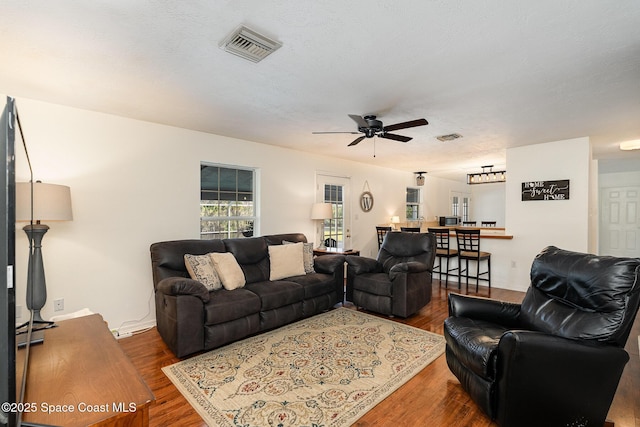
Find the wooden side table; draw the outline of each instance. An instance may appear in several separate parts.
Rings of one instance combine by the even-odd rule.
[[[128,427],[149,426],[149,408],[155,399],[152,393],[113,336],[103,318],[98,314],[58,322],[58,326],[45,331],[44,342],[31,347],[24,403],[31,405],[28,412],[23,413],[23,422],[64,426],[96,426],[107,427],[124,426]],[[25,353],[25,349],[19,349],[16,362],[19,396]]]
[[[356,255],[356,256],[360,255],[360,250],[348,249],[346,250],[338,248],[326,247],[328,248],[314,248],[313,252],[314,256],[318,256],[336,254],[345,255]]]

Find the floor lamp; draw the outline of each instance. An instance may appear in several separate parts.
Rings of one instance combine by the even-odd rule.
[[[324,224],[324,220],[333,218],[332,207],[332,203],[315,203],[312,205],[311,216],[311,220],[321,220]],[[325,235],[321,234],[321,241],[318,247],[320,250],[325,248],[324,240],[324,236]]]
[[[33,312],[33,323],[50,323],[41,318],[40,311],[46,302],[47,295],[42,252],[42,240],[49,227],[40,221],[68,221],[72,220],[70,188],[66,186],[51,184],[46,184],[39,181],[35,182],[16,183],[16,221],[29,222],[23,229],[29,240],[29,252],[26,301],[27,308]]]

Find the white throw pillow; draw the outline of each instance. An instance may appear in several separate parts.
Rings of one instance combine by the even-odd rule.
[[[241,268],[232,253],[227,252],[225,253],[210,253],[209,255],[211,258],[215,269],[222,283],[223,287],[227,290],[231,290],[243,287],[246,282],[244,274]]]
[[[305,275],[303,256],[303,243],[293,243],[295,244],[279,245],[272,245],[268,247],[270,262],[270,280],[279,280],[285,278],[294,276]]]
[[[314,266],[313,243],[303,243],[303,258],[305,273],[309,274],[311,273],[315,273]],[[295,244],[295,242],[291,242],[285,240],[281,243],[286,244]]]
[[[199,255],[185,254],[184,257],[185,265],[191,278],[200,282],[209,290],[218,290],[222,288],[222,283],[216,272],[212,261],[209,255]]]

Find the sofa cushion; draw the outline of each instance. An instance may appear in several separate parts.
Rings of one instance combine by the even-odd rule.
[[[286,280],[300,284],[304,290],[304,300],[331,293],[335,290],[335,282],[332,275],[316,273],[290,277]]]
[[[223,285],[226,290],[232,290],[243,287],[245,284],[245,279],[244,274],[233,254],[229,253],[211,253],[210,256],[213,262],[216,271]]]
[[[265,311],[300,302],[304,299],[304,290],[302,286],[296,283],[288,281],[265,281],[246,284],[244,288],[256,294],[260,297],[261,305],[261,311]]]
[[[255,294],[245,289],[241,288],[230,291],[223,290],[210,293],[211,297],[209,301],[204,307],[205,313],[205,317],[204,321],[207,326],[223,323],[242,318],[259,312],[261,305],[259,297]]]
[[[293,276],[301,275],[305,274],[303,255],[303,243],[294,243],[296,244],[280,245],[273,245],[268,247],[270,264],[270,280],[278,280]]]
[[[222,288],[222,283],[216,272],[212,259],[208,254],[204,255],[199,255],[185,254],[184,259],[185,265],[191,278],[200,282],[209,290],[217,290]]]
[[[253,238],[236,238],[223,240],[227,251],[234,255],[244,274],[246,283],[265,281],[269,279],[269,262],[267,241],[261,237]]]
[[[303,243],[303,255],[304,269],[306,274],[315,273],[314,264],[313,243],[307,243]],[[283,240],[282,244],[288,245],[292,244],[296,244],[296,242],[286,241],[288,240]]]

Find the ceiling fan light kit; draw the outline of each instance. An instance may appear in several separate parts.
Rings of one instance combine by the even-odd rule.
[[[506,182],[506,170],[498,171],[492,171],[493,165],[482,166],[482,172],[470,174],[467,174],[467,184],[471,185],[480,184],[496,183],[501,182]]]

